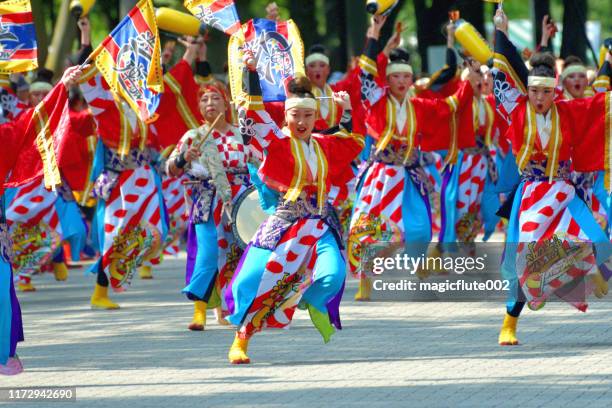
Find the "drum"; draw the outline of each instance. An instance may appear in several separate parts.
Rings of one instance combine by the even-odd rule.
[[[255,186],[249,186],[243,193],[239,195],[233,207],[232,216],[232,231],[235,239],[239,247],[245,249],[247,245],[255,235],[260,225],[267,220],[268,214],[264,212],[261,206],[258,192]]]

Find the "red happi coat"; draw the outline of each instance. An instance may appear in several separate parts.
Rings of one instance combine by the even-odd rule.
[[[300,158],[296,156],[295,149],[292,145],[294,138],[289,135],[287,130],[282,131],[273,124],[266,111],[261,109],[254,109],[252,103],[247,106],[246,120],[251,119],[260,143],[266,152],[265,158],[259,170],[259,174],[263,182],[271,188],[285,194],[295,183],[299,170],[298,162]],[[341,128],[337,133],[330,135],[312,134],[312,138],[319,144],[326,160],[327,176],[325,180],[325,192],[328,193],[332,184],[337,184],[348,181],[347,169],[363,147],[363,141],[359,135],[354,136]],[[299,181],[304,187],[304,191],[310,193],[317,191],[317,186],[308,170],[304,178]]]
[[[159,144],[162,149],[172,145],[176,145],[183,135],[189,130],[198,128],[204,121],[199,109],[198,93],[199,85],[196,83],[192,69],[188,62],[183,59],[164,75],[164,84],[165,90],[161,97],[160,104],[157,110],[159,116],[153,125],[156,130],[157,139]]]
[[[346,171],[352,161],[359,153],[363,147],[363,140],[361,135],[352,134],[341,126],[335,134],[330,135],[312,134],[312,138],[322,153],[321,161],[318,166],[317,180],[313,179],[296,139],[290,135],[287,129],[281,130],[272,119],[264,107],[261,95],[257,74],[249,71],[246,93],[249,97],[246,105],[242,107],[240,122],[244,136],[253,138],[251,142],[257,150],[265,151],[265,158],[259,169],[259,176],[266,185],[276,191],[289,194],[302,192],[318,194],[319,205],[322,205],[322,195],[327,195],[333,183],[337,185],[348,182],[349,173]]]
[[[609,174],[609,166],[606,161],[610,154],[610,140],[612,136],[611,120],[612,114],[611,92],[597,94],[594,98],[577,99],[569,101],[558,101],[554,103],[558,113],[561,143],[558,149],[557,160],[562,161],[571,159],[575,171],[586,172],[605,170]],[[526,113],[528,101],[527,97],[523,96],[511,116],[513,126],[509,127],[506,136],[512,144],[513,152],[517,159],[517,164],[521,159],[521,153],[524,149],[527,117]],[[530,159],[540,161],[549,158],[548,147],[543,151],[539,136],[534,138],[534,146]],[[549,147],[555,137],[552,131]],[[532,127],[536,126],[534,122]]]
[[[57,159],[58,142],[55,136],[55,132],[61,120],[64,111],[67,107],[68,94],[64,85],[60,83],[34,108],[24,112],[16,121],[0,125],[0,144],[8,154],[4,154],[0,163],[0,196],[3,192],[4,187],[15,187],[26,183],[38,177],[44,177],[46,186],[57,185],[61,183]],[[3,183],[9,174],[8,182]]]
[[[332,99],[327,100],[328,106],[328,112],[326,117],[323,117],[321,110],[321,100],[317,100],[317,119],[315,123],[315,130],[322,131],[338,126],[344,110],[336,104]],[[332,96],[334,92],[344,91],[344,89],[340,89],[335,85],[324,84],[323,94],[317,87],[313,87],[313,91],[316,97],[323,96]]]
[[[112,93],[109,86],[102,76],[95,70],[91,70],[82,77],[80,87],[97,124],[98,134],[105,146],[112,149],[125,154],[131,149],[146,147],[148,128],[146,124],[140,120],[127,104],[119,101]]]
[[[81,191],[85,189],[91,164],[93,163],[97,133],[95,122],[93,117],[89,109],[85,109],[79,112],[70,109],[68,113],[68,120],[65,127],[62,129],[61,144],[58,155],[59,164],[64,178],[72,190],[77,191]]]
[[[470,83],[462,83],[454,97],[442,99],[410,98],[410,102],[414,108],[416,123],[416,134],[418,139],[414,142],[419,145],[423,151],[447,150],[451,145],[453,133],[453,114],[458,111],[460,119],[457,126],[456,133],[459,149],[474,146],[472,111],[472,104],[473,92]],[[406,135],[407,129],[399,130],[395,128],[395,124],[390,123],[390,114],[388,110],[389,94],[387,89],[384,95],[374,104],[368,107],[366,123],[368,134],[377,140],[389,129],[389,125],[393,126],[395,135]],[[406,127],[410,125],[410,114],[406,122]],[[395,139],[394,143],[403,143],[402,139]],[[452,103],[450,98],[455,98]]]
[[[355,68],[349,71],[344,79],[336,83],[329,86],[332,92],[339,92],[343,91],[348,93],[350,97],[352,108],[352,116],[353,132],[361,135],[365,134],[365,111],[361,101],[361,92],[360,69],[357,65]],[[334,104],[335,114],[332,122],[331,107],[334,102],[330,101],[330,112],[327,118],[322,118],[319,110],[319,117],[315,124],[315,129],[322,131],[339,125],[343,114],[343,110]]]
[[[388,143],[395,147],[407,144],[409,148],[418,147],[425,151],[444,150],[448,149],[452,152],[448,157],[454,160],[458,149],[475,146],[472,105],[473,92],[470,84],[457,82],[452,95],[442,99],[439,93],[425,92],[417,98],[410,98],[405,129],[398,129],[394,115],[393,105],[389,89],[380,85],[379,78],[385,75],[380,69],[376,62],[379,46],[378,40],[369,37],[364,52],[360,59],[362,92],[362,99],[366,112],[367,133],[378,141],[377,148],[382,149]]]

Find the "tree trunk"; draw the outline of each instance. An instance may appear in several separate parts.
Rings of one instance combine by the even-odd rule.
[[[550,16],[550,0],[532,0],[533,4],[534,26],[534,34],[535,48],[539,45],[542,34],[541,26],[543,18],[546,14]]]
[[[347,59],[360,55],[363,51],[365,42],[365,37],[368,25],[368,16],[365,10],[365,2],[357,7],[354,0],[344,0],[346,15],[346,17],[347,49],[346,47]]]
[[[100,9],[106,11],[100,15],[107,24],[108,32],[112,31],[118,24],[119,22],[124,16],[120,16],[119,13],[118,0],[97,0],[95,7],[94,12],[99,12]]]
[[[54,30],[52,39],[45,65],[46,68],[54,72],[54,76],[57,77],[61,74],[65,66],[66,57],[70,54],[77,30],[76,22],[69,11],[69,6],[70,0],[62,0],[57,19],[54,23]]]
[[[124,18],[134,7],[137,4],[138,0],[120,0],[119,3],[119,14],[120,20]]]
[[[418,51],[421,57],[422,64],[421,71],[428,71],[428,65],[427,50],[429,46],[438,45],[444,45],[446,40],[443,34],[445,24],[448,20],[448,11],[454,6],[454,1],[450,0],[432,0],[432,6],[427,8],[425,0],[414,0],[414,5],[417,27]]]
[[[38,62],[39,66],[43,66],[47,57],[48,49],[48,38],[47,33],[45,29],[45,14],[44,5],[42,0],[32,0],[32,9],[33,17],[35,25],[37,42],[38,56]]]
[[[481,0],[464,0],[466,1],[457,2],[458,6],[457,8],[460,12],[461,18],[462,18],[472,24],[481,34],[486,39],[486,33],[484,25],[484,5],[485,3]]]
[[[395,29],[395,24],[399,13],[401,9],[407,5],[407,0],[400,0],[398,4],[389,15],[386,23],[381,32],[380,40],[383,47],[386,43],[393,33]]]
[[[348,48],[347,38],[346,19],[347,15],[344,0],[328,1],[324,3],[324,11],[326,22],[326,31],[324,39],[325,44],[330,51],[331,63],[332,71],[337,70],[345,71],[347,64],[347,46]]]
[[[570,55],[574,55],[580,58],[584,61],[586,60],[586,50],[587,46],[586,31],[587,0],[564,0],[563,34],[561,52],[561,58],[565,58]]]
[[[291,0],[290,3],[290,14],[292,19],[301,30],[300,31],[305,49],[306,51],[311,46],[319,41],[319,37],[317,32],[316,5],[315,1]]]

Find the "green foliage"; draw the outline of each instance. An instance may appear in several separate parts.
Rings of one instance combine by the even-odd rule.
[[[288,19],[293,11],[307,9],[304,2],[313,2],[314,15],[301,18],[309,24],[300,24],[300,28],[304,35],[307,48],[314,41],[323,42],[334,51],[335,55],[345,53],[344,57],[350,56],[363,40],[365,29],[350,30],[355,16],[359,14],[362,21],[365,14],[364,0],[276,0],[281,12],[281,18]],[[114,27],[120,19],[118,12],[119,0],[98,0],[91,13],[92,31],[92,38],[94,45],[100,42]],[[403,45],[410,50],[415,67],[420,66],[419,56],[416,47],[416,23],[413,0],[407,0],[405,6],[399,11],[398,18],[406,28],[402,35]],[[589,19],[602,22],[602,38],[612,37],[612,17],[610,0],[588,0]],[[253,17],[264,17],[266,6],[270,0],[236,0],[239,13],[243,21]],[[511,18],[531,18],[527,0],[506,0],[503,7]],[[50,39],[54,27],[53,23],[62,0],[52,0],[52,2],[44,2],[46,20],[45,25],[46,31]],[[347,3],[347,22],[335,21],[329,12],[335,4]],[[224,56],[218,54],[223,52],[226,39],[221,35],[214,34],[213,38],[217,43],[213,59],[219,62],[224,60]],[[171,7],[186,12],[182,0],[153,0],[156,7]],[[555,20],[562,21],[563,13],[563,0],[551,0],[551,14]],[[485,15],[492,17],[494,4],[485,6]],[[340,33],[347,33],[351,38],[341,40]],[[431,0],[425,3],[431,6]],[[484,21],[490,20],[488,16]]]

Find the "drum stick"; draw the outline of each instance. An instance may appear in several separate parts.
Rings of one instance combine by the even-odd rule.
[[[333,99],[333,96],[319,96],[321,97],[317,97],[315,98],[320,100],[323,99]]]
[[[199,150],[204,142],[210,135],[213,132],[214,128],[224,114],[225,113],[220,113],[209,127],[208,131],[199,143],[196,148],[199,152]]]

